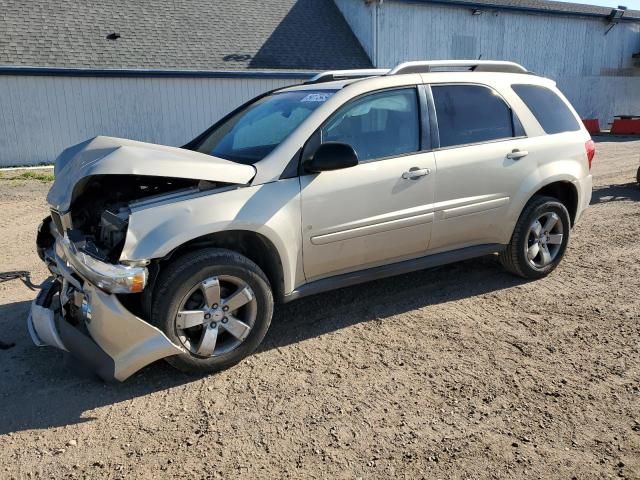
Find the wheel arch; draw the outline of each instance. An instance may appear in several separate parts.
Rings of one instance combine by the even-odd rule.
[[[560,180],[558,181],[554,181],[543,186],[533,193],[527,202],[528,203],[534,196],[548,196],[556,199],[566,207],[569,214],[572,228],[575,223],[579,203],[578,190],[572,181],[564,180]]]
[[[160,260],[161,264],[172,261],[190,252],[205,248],[221,248],[230,250],[245,256],[258,265],[266,275],[272,289],[275,300],[281,303],[285,293],[285,278],[284,267],[278,250],[272,241],[265,236],[255,231],[236,229],[216,232],[208,234],[192,239],[177,247],[169,254]]]

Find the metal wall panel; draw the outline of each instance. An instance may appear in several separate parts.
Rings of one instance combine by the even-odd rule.
[[[364,1],[342,0],[334,0],[339,9],[342,13],[350,27],[360,42],[365,51],[371,60],[375,63],[374,56],[374,41],[372,29],[373,25],[373,16],[374,5],[368,6]]]
[[[605,35],[610,26],[603,18],[541,14],[480,8],[481,15],[472,15],[472,7],[458,7],[387,0],[377,8],[376,34],[368,30],[360,41],[366,45],[372,37],[376,39],[377,52],[373,52],[374,45],[365,47],[372,58],[378,58],[378,67],[391,67],[402,61],[416,60],[478,58],[516,61],[530,70],[555,80],[583,117],[597,117],[605,127],[615,114],[640,114],[640,68],[633,68],[632,54],[640,51],[640,22],[624,22],[615,26]],[[374,19],[374,5],[366,6],[363,0],[337,0],[338,5],[357,35]]]
[[[187,142],[224,115],[247,100],[268,90],[301,82],[297,79],[265,78],[170,78],[35,76],[0,75],[0,166],[29,165],[52,162],[63,149],[97,135],[106,135],[176,146]]]
[[[611,122],[614,115],[640,115],[640,77],[610,76],[583,76],[579,77],[569,76],[561,76],[556,79],[558,87],[572,103],[582,118],[599,118],[601,128],[608,128],[607,123]]]

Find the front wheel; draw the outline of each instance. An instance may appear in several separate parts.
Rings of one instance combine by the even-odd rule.
[[[564,254],[568,243],[571,224],[567,208],[555,198],[543,196],[535,196],[525,207],[516,225],[510,243],[500,255],[500,260],[505,269],[514,274],[529,279],[537,279],[545,276],[555,269],[560,262]]]
[[[254,351],[264,338],[269,327],[273,311],[273,296],[266,276],[258,266],[247,258],[233,251],[220,249],[205,249],[179,257],[162,273],[156,284],[152,308],[152,323],[161,329],[170,340],[184,349],[185,353],[167,358],[168,363],[181,370],[192,373],[209,373],[229,368]]]

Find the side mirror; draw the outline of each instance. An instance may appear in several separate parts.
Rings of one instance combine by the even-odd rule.
[[[328,142],[319,146],[310,161],[306,163],[305,167],[306,171],[315,172],[330,171],[352,167],[358,165],[358,160],[356,152],[350,145],[336,142]]]

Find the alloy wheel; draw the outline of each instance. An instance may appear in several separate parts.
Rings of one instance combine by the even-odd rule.
[[[208,278],[194,286],[186,295],[180,305],[175,320],[176,333],[184,347],[193,355],[204,358],[209,358],[229,353],[240,345],[248,336],[255,322],[257,313],[257,301],[254,293],[248,284],[243,280],[237,277],[228,275],[220,275]]]
[[[537,218],[530,226],[525,247],[525,254],[528,261],[535,269],[542,269],[553,263],[560,251],[563,241],[563,223],[558,215],[554,212],[546,212]]]

